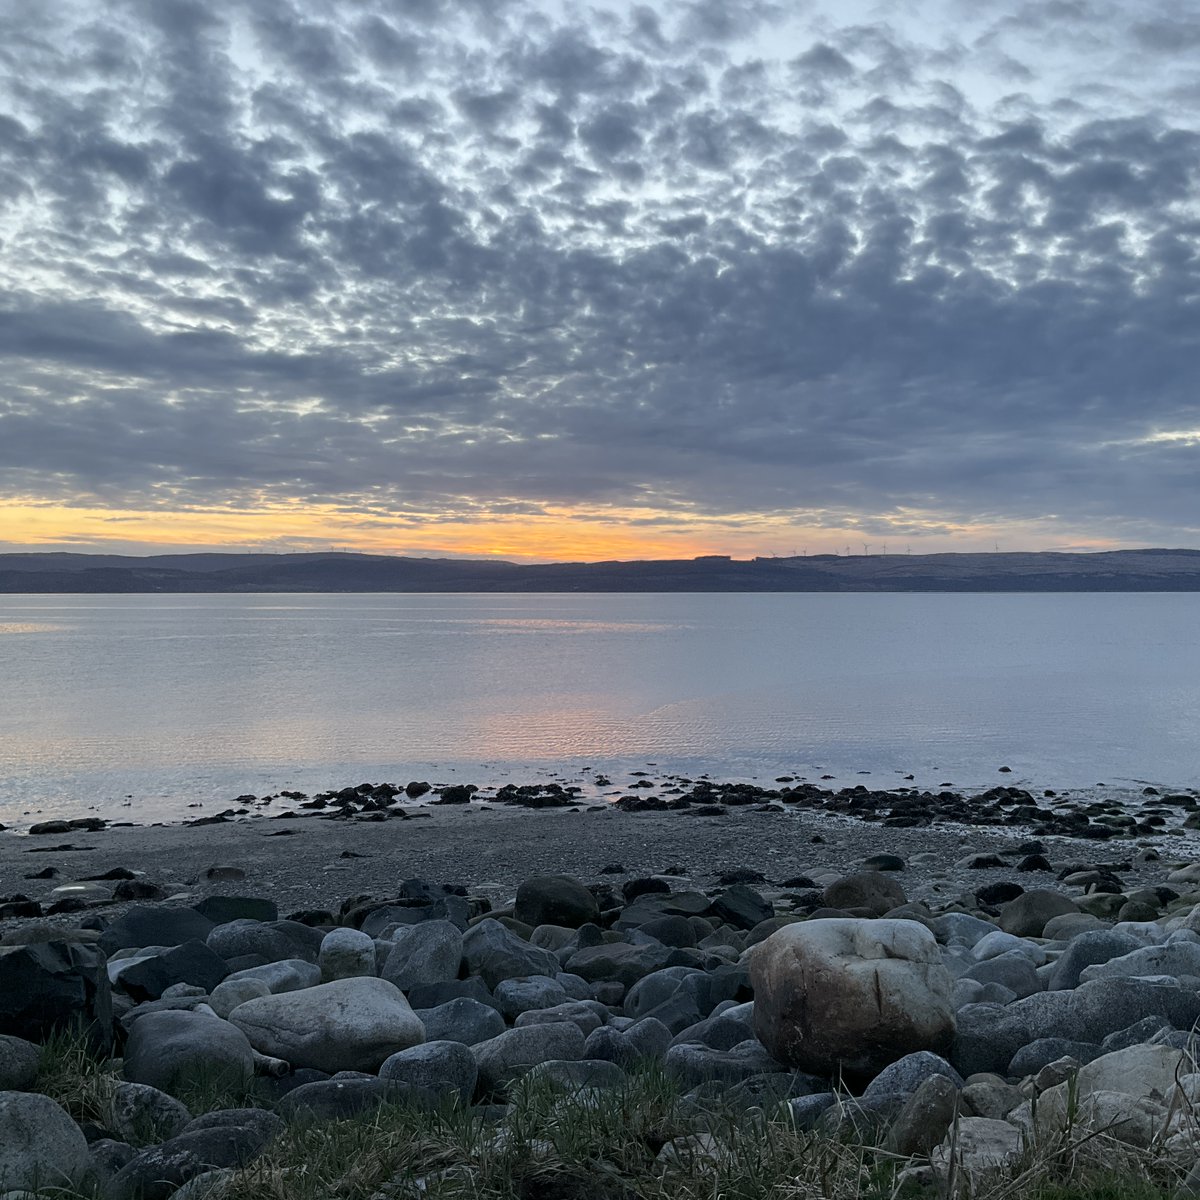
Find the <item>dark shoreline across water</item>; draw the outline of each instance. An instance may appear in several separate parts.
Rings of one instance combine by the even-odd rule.
[[[136,556],[37,552],[0,554],[0,594],[463,592],[501,593],[560,592],[1075,592],[1200,591],[1200,549],[1138,549],[1084,553],[1030,552],[991,553],[799,555],[738,560],[719,554],[694,559],[522,564],[497,560],[412,558],[333,552],[298,554],[227,553]]]

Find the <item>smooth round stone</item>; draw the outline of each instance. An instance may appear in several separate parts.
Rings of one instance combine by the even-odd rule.
[[[338,928],[327,933],[322,942],[318,957],[318,964],[323,982],[360,977],[374,976],[376,965],[376,947],[373,939],[359,930],[347,928]]]

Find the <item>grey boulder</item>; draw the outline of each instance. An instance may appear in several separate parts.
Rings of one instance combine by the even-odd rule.
[[[505,1020],[495,1008],[469,997],[460,997],[432,1008],[416,1010],[415,1015],[421,1020],[428,1041],[454,1041],[470,1046],[490,1039],[505,1031]]]
[[[481,977],[489,988],[495,988],[502,980],[537,975],[553,976],[561,969],[557,956],[551,952],[534,946],[520,938],[495,919],[487,918],[470,928],[463,938],[463,957],[470,973]]]
[[[494,1038],[471,1047],[478,1067],[480,1090],[489,1093],[500,1092],[538,1064],[554,1060],[578,1060],[584,1057],[585,1037],[576,1025],[567,1022],[549,1024],[508,1030]]]
[[[384,962],[380,975],[406,993],[415,988],[457,980],[463,957],[463,934],[451,921],[433,920],[397,929],[393,946]]]
[[[256,1126],[198,1128],[139,1152],[113,1178],[108,1189],[110,1200],[167,1200],[185,1183],[203,1173],[219,1168],[243,1168],[260,1156],[270,1139]]]
[[[116,1085],[108,1114],[108,1127],[126,1142],[140,1143],[164,1141],[183,1131],[193,1117],[185,1105],[174,1097],[149,1085],[125,1081]]]
[[[327,1071],[354,1070],[375,1072],[390,1055],[425,1041],[425,1029],[400,991],[386,980],[375,978],[353,978],[334,981],[298,991],[253,999],[232,1010],[228,1021],[242,1031],[255,1050],[298,1066]]]
[[[476,1060],[470,1048],[458,1041],[425,1042],[392,1055],[380,1066],[379,1077],[386,1081],[397,1082],[427,1089],[433,1093],[454,1095],[464,1104],[468,1104],[474,1092],[478,1075]]]
[[[242,1032],[228,1022],[206,1013],[183,1011],[148,1012],[133,1023],[125,1049],[123,1072],[127,1081],[149,1085],[172,1094],[182,1085],[200,1078],[216,1084],[239,1085],[252,1076],[254,1059],[252,1047]]]
[[[69,1187],[80,1182],[92,1165],[84,1134],[62,1107],[47,1096],[27,1092],[0,1091],[0,1191],[17,1191],[51,1187]]]

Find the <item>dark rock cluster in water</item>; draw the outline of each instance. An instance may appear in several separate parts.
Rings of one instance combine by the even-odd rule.
[[[1072,800],[1047,791],[1040,801],[1024,788],[998,786],[972,796],[949,790],[935,792],[906,788],[879,790],[860,785],[835,790],[808,783],[787,782],[783,787],[769,788],[750,783],[722,783],[705,780],[690,783],[690,788],[663,788],[663,795],[627,794],[616,800],[616,807],[626,812],[677,811],[700,815],[716,815],[725,807],[750,805],[772,807],[779,806],[838,814],[880,824],[883,828],[918,828],[941,822],[977,826],[1029,826],[1034,836],[1060,835],[1100,841],[1122,835],[1153,836],[1186,812],[1183,828],[1200,828],[1200,800],[1189,794],[1160,795],[1152,788],[1135,815],[1121,802],[1102,800]]]

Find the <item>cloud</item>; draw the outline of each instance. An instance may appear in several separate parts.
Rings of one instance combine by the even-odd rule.
[[[1187,540],[1195,445],[1149,434],[1196,428],[1196,196],[1200,135],[1174,101],[1178,11],[1154,0],[1127,26],[1139,72],[1166,63],[1152,96],[1130,99],[1124,85],[1061,105],[1059,78],[1099,80],[1082,55],[1052,68],[1023,35],[1023,6],[996,0],[971,28],[841,23],[831,6],[683,3],[564,18],[552,7],[379,1],[139,4],[58,2],[8,10],[0,37],[6,91],[0,123],[0,467],[14,494],[63,501],[97,496],[115,508],[299,502],[449,521],[562,507],[765,520],[904,530],[1058,518],[1083,537],[1136,529],[1158,541]],[[1102,39],[1111,10],[1075,2],[1036,6],[1039,26]],[[965,46],[1023,64],[1022,94],[992,94]]]

